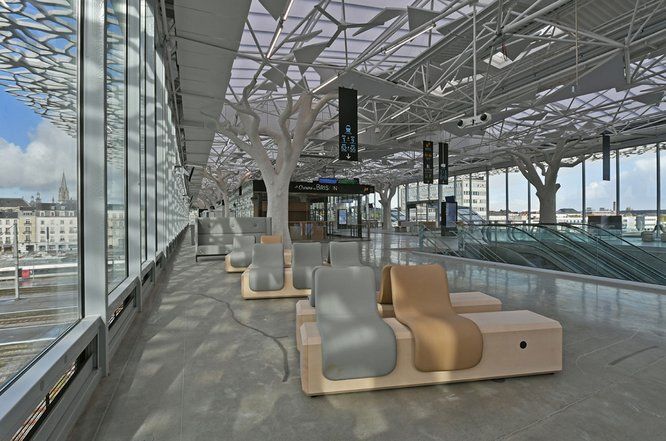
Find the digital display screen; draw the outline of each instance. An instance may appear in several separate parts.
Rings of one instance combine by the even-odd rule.
[[[446,185],[448,184],[448,143],[439,142],[439,172],[438,174],[439,184]]]
[[[423,141],[423,182],[427,184],[433,184],[434,175],[433,170],[434,156],[433,141]]]
[[[338,225],[347,225],[347,210],[345,209],[342,209],[338,210]]]
[[[339,160],[358,161],[358,138],[357,129],[358,125],[357,91],[353,89],[349,89],[340,87],[339,90],[339,149]]]

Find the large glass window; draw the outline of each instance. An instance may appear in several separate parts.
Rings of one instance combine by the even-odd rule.
[[[77,169],[78,113],[78,60],[77,11],[71,8],[75,2],[0,2],[0,175],[0,313],[4,319],[0,331],[0,389],[6,387],[14,377],[80,317],[78,277],[78,194]]]
[[[490,172],[488,185],[489,209],[489,221],[493,222],[506,223],[506,178],[505,169],[501,169],[499,170],[494,170]]]
[[[660,206],[659,221],[660,225],[666,226],[666,159],[666,144],[659,144],[659,151],[660,185]]]
[[[586,215],[606,215],[615,214],[616,208],[616,169],[615,162],[616,152],[611,150],[610,181],[603,181],[603,168],[601,154],[596,154],[592,157],[586,160],[586,180],[585,184],[586,202]]]
[[[147,88],[146,64],[147,60],[147,25],[146,27],[147,7],[146,0],[141,0],[140,37],[140,45],[139,49],[140,57],[140,104],[139,108],[140,114],[140,245],[141,263],[147,261],[147,217],[146,213],[147,197],[146,150],[146,127],[149,123],[148,118],[146,94]]]
[[[626,232],[638,232],[646,230],[653,230],[657,222],[656,204],[657,196],[656,192],[657,186],[656,145],[648,145],[648,146],[629,149],[620,151],[620,213],[623,217],[623,225]]]
[[[126,214],[127,210],[126,195],[126,94],[127,87],[126,76],[127,45],[126,32],[126,0],[106,0],[106,33],[105,38],[106,56],[106,103],[105,107],[106,119],[107,204],[107,283],[109,292],[119,285],[127,276],[127,250],[126,243],[127,229]]]
[[[509,223],[527,223],[528,195],[528,188],[527,181],[519,170],[515,169],[510,169],[508,173],[509,208]]]
[[[564,223],[579,223],[583,222],[582,215],[582,163],[572,167],[563,167],[559,169],[557,182],[561,185],[556,195],[557,221]],[[534,198],[532,204],[534,205]]]

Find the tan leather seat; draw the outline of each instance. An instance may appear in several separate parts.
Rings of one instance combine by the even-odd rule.
[[[260,243],[263,244],[282,244],[282,235],[262,235],[260,239]]]
[[[446,271],[439,265],[433,265],[395,266],[390,267],[391,288],[396,319],[409,328],[414,337],[414,364],[417,369],[425,372],[467,369],[476,366],[481,360],[483,348],[483,336],[474,322],[455,313],[451,304]]]
[[[391,284],[390,275],[391,265],[385,265],[382,269],[381,274],[380,285],[380,289],[378,293],[377,299],[377,303],[381,304],[385,304],[389,305],[392,304],[392,299]]]

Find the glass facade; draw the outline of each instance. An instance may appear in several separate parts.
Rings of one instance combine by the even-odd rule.
[[[142,282],[141,262],[149,269],[187,225],[189,201],[186,195],[185,178],[175,167],[182,165],[166,87],[164,65],[156,65],[155,23],[151,3],[145,0],[129,3],[124,0],[107,0],[104,11],[87,10],[89,20],[79,19],[80,1],[48,2],[27,0],[22,2],[0,2],[0,22],[10,24],[0,31],[0,194],[0,314],[4,320],[0,333],[0,391],[6,390],[28,366],[69,331],[76,329],[81,318],[93,317],[108,326],[108,346],[118,343],[116,324],[124,311],[137,306],[138,285]],[[99,234],[88,233],[92,224],[99,227]],[[125,280],[129,280],[127,292],[120,292]],[[127,14],[129,4],[138,12]],[[158,104],[160,120],[155,119]],[[95,61],[84,65],[82,59]]]
[[[506,205],[506,171],[505,169],[491,171],[488,180],[489,211],[488,215],[489,221],[504,223],[507,220],[506,215],[507,206]]]
[[[585,185],[586,207],[586,214],[588,215],[597,213],[602,214],[612,214],[616,213],[617,196],[616,191],[616,151],[611,151],[610,181],[603,180],[603,162],[600,154],[595,155],[585,161],[586,176]]]
[[[77,151],[78,147],[78,74],[79,44],[77,11],[68,3],[23,2],[10,8],[0,2],[0,15],[4,24],[0,41],[0,188],[0,313],[3,323],[0,333],[0,390],[38,355],[79,319],[81,314],[78,279],[79,268]],[[42,319],[34,319],[39,314],[30,311],[39,309]],[[27,32],[27,27],[40,30]]]
[[[105,83],[106,99],[105,112],[106,132],[107,220],[107,254],[108,268],[107,282],[109,293],[127,277],[127,206],[126,183],[127,159],[127,32],[127,5],[125,0],[106,0],[105,50]]]
[[[580,224],[586,222],[589,215],[622,215],[623,234],[628,236],[654,230],[656,226],[665,224],[666,190],[666,147],[659,144],[651,144],[611,151],[610,181],[603,181],[601,153],[592,154],[583,161],[571,167],[563,165],[559,170],[557,181],[560,187],[556,194],[557,223]],[[441,197],[454,195],[460,207],[471,206],[473,211],[482,218],[493,223],[538,223],[540,204],[535,187],[529,184],[517,168],[502,168],[470,174],[463,174],[451,177],[449,185],[442,186]],[[410,183],[398,187],[396,204],[403,213],[407,208],[408,220],[417,222],[436,221],[436,204],[430,203],[426,211],[426,201],[437,201],[437,184]],[[571,163],[579,158],[569,158],[564,163]]]

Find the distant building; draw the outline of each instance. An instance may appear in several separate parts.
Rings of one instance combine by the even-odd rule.
[[[36,252],[59,253],[77,250],[78,238],[78,231],[77,202],[71,199],[64,172],[63,173],[58,193],[58,201],[43,202],[39,192],[28,203],[22,198],[0,198],[0,252],[7,253],[13,253],[14,241],[14,225],[18,226],[18,234],[19,250],[24,253]]]
[[[72,251],[77,249],[78,236],[77,217],[77,206],[76,201],[70,201],[59,203],[35,203],[34,208],[35,224],[36,234],[34,251],[58,252]]]
[[[21,207],[27,207],[29,204],[22,198],[0,198],[0,212],[11,211],[18,212]]]

